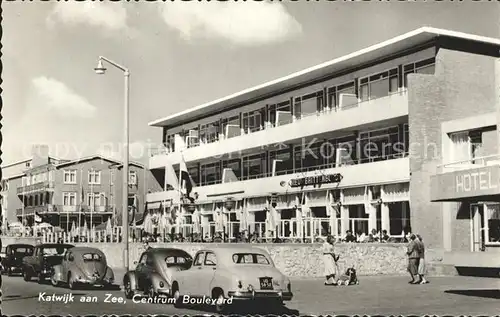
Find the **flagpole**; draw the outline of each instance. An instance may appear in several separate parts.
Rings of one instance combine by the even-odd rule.
[[[91,241],[92,242],[94,241],[93,222],[93,213],[95,202],[95,198],[93,190],[93,185],[94,181],[92,181],[90,185],[90,189],[91,193],[90,194],[91,199],[90,222]],[[93,169],[94,178],[95,180],[95,172]]]
[[[78,222],[79,230],[81,230],[81,211],[83,203],[84,196],[83,189],[83,169],[80,169],[80,189],[81,191],[79,208],[78,215]],[[79,232],[79,237],[81,233],[82,232]]]

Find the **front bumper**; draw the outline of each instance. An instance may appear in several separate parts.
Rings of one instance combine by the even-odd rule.
[[[245,301],[252,300],[263,300],[276,299],[280,299],[284,301],[290,301],[293,297],[293,292],[271,291],[252,291],[254,292],[246,291],[230,291],[227,295],[235,300],[241,300]]]
[[[90,286],[104,286],[111,285],[113,284],[113,280],[100,279],[82,278],[81,279],[77,279],[76,282],[80,284],[84,284]]]

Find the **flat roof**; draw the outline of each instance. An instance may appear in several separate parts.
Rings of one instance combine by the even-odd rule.
[[[431,41],[441,36],[449,37],[488,44],[500,45],[500,39],[481,36],[448,30],[429,27],[423,27],[385,41],[329,61],[277,79],[236,93],[165,117],[154,121],[150,122],[148,126],[161,127],[177,126],[192,121],[201,116],[207,116],[240,103],[271,94],[324,76],[350,68],[353,65],[360,65],[392,54],[399,51],[403,51]]]

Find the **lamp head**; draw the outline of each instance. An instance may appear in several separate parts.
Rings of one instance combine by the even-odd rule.
[[[94,69],[97,75],[98,74],[105,74],[106,68],[104,67],[101,59],[99,59],[97,67],[95,68]]]

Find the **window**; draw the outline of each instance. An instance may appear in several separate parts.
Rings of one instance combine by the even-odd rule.
[[[137,173],[136,171],[129,171],[129,185],[136,185],[138,184]]]
[[[243,113],[242,118],[243,124],[243,128],[246,133],[249,133],[262,130],[263,128],[263,124],[265,112],[265,108],[262,108],[262,109],[249,112]]]
[[[271,263],[270,262],[265,255],[261,254],[251,253],[235,253],[232,258],[234,263],[239,264],[261,264],[268,265]]]
[[[270,157],[269,165],[272,173],[273,163],[275,161],[274,165],[275,169],[275,175],[282,175],[293,172],[293,160],[290,149],[284,149],[282,150],[274,151],[269,153]]]
[[[175,135],[173,134],[169,134],[171,135],[167,135],[166,142],[166,146],[169,152],[173,152],[175,148]]]
[[[227,168],[231,169],[239,181],[240,179],[241,181],[241,160],[239,159],[235,159],[231,160],[225,160],[222,162],[222,166],[223,170]]]
[[[319,91],[314,93],[295,98],[294,105],[294,114],[297,119],[306,116],[320,112],[323,110],[323,91]]]
[[[88,193],[87,196],[87,205],[92,208],[93,207],[104,206],[105,202],[105,194],[103,193],[96,192],[94,193]]]
[[[487,234],[487,238],[486,243],[495,243],[500,244],[500,204],[486,204],[487,220],[485,224],[487,223],[486,230]]]
[[[63,205],[66,206],[76,206],[76,192],[64,192],[63,195]]]
[[[469,135],[469,131],[464,131],[462,132],[451,133],[449,136],[451,141],[450,146],[451,146],[450,151],[450,162],[457,163],[468,163],[472,158],[472,150],[471,141]]]
[[[63,182],[66,184],[76,184],[76,170],[65,170],[63,171],[64,175]]]
[[[229,138],[240,135],[241,133],[240,123],[240,119],[239,115],[231,117],[222,120],[222,131],[226,138]]]
[[[291,115],[292,111],[290,103],[290,101],[285,101],[277,104],[269,105],[268,110],[268,114],[269,122],[270,122],[272,126],[281,125],[292,122],[291,117],[288,119],[289,118],[281,119],[279,121],[277,125],[276,122],[277,124],[277,119],[278,117],[277,112],[283,112],[287,113]]]
[[[393,158],[397,154],[397,148],[396,146],[399,142],[399,126],[360,133],[360,137],[361,163],[372,162]]]
[[[100,255],[96,253],[87,253],[82,255],[84,262],[100,262],[102,259],[101,255]]]
[[[90,170],[88,173],[88,183],[96,185],[101,183],[101,173],[100,171]]]
[[[188,131],[186,137],[186,144],[188,148],[195,147],[199,145],[199,133],[198,128],[195,128]]]
[[[409,140],[409,126],[408,124],[404,124],[403,128],[404,134],[404,148],[405,154],[408,154],[409,152],[410,141]]]
[[[201,253],[196,254],[193,264],[193,266],[201,266],[202,264],[204,252],[199,252]]]
[[[202,186],[220,183],[222,178],[221,171],[221,167],[220,162],[214,162],[216,163],[206,164],[201,166],[201,184]]]
[[[247,156],[243,158],[243,179],[247,180],[248,179],[253,179],[257,178],[264,177],[267,171],[266,164],[266,153],[258,154],[257,155]]]
[[[200,141],[206,144],[208,143],[212,143],[217,141],[219,137],[219,129],[218,131],[219,125],[219,121],[216,121],[211,123],[202,125],[200,127],[200,133],[199,138],[200,136]]]
[[[195,166],[188,166],[187,168],[188,172],[196,186],[196,184],[199,184],[200,178],[199,172],[198,165],[193,165]]]
[[[363,78],[360,79],[360,85],[359,89],[360,99],[363,101],[375,99],[387,96],[398,91],[398,71],[396,67],[394,69]]]
[[[307,144],[304,148],[301,146],[296,146],[294,149],[295,168],[295,172],[301,172],[310,170],[323,164],[323,156],[321,153],[321,148],[322,142],[318,142],[311,145]]]
[[[216,266],[217,262],[215,254],[211,252],[207,252],[205,258],[204,265],[207,266]]]
[[[396,202],[388,204],[389,211],[390,229],[389,235],[394,236],[400,236],[404,230],[405,234],[411,232],[410,215],[410,207],[409,202],[403,201],[405,202]]]
[[[405,65],[403,69],[404,73],[404,87],[408,87],[408,75],[412,73],[427,74],[434,74],[435,68],[435,58],[432,58],[424,60],[418,62]]]
[[[357,154],[356,138],[353,136],[349,136],[337,139],[336,160],[336,164],[339,166],[349,165],[353,165],[357,163],[358,152]]]

